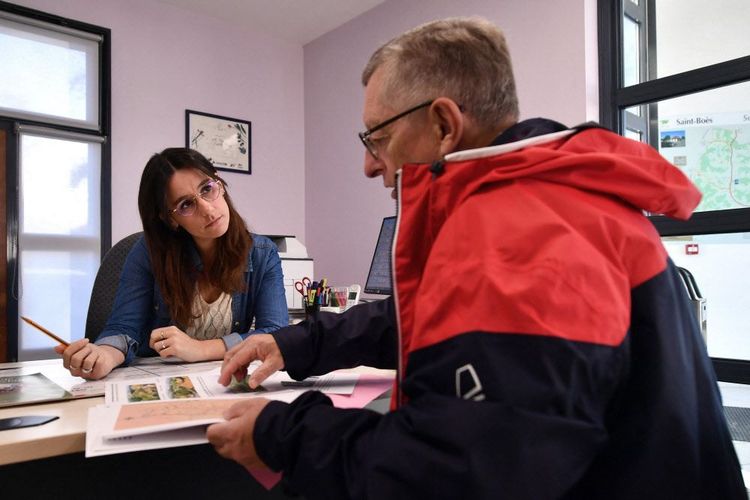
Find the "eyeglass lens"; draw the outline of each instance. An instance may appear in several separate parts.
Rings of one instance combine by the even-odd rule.
[[[379,159],[376,146],[371,138],[371,134],[412,113],[420,109],[428,106],[432,104],[435,100],[428,100],[410,108],[386,120],[364,132],[360,132],[358,135],[364,145],[369,152],[376,160]]]
[[[188,216],[195,213],[197,206],[197,198],[199,197],[206,201],[213,201],[217,199],[221,191],[221,187],[219,182],[215,180],[211,180],[200,186],[198,195],[185,199],[178,203],[178,204],[174,211],[182,216]]]
[[[376,160],[379,159],[376,146],[372,140],[368,135],[360,134],[360,138],[364,145],[368,151]]]

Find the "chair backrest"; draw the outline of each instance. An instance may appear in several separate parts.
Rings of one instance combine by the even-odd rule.
[[[96,339],[104,328],[112,310],[114,300],[125,260],[135,242],[142,236],[143,232],[137,232],[122,239],[107,251],[103,258],[95,279],[89,304],[85,330],[85,337],[92,341]]]

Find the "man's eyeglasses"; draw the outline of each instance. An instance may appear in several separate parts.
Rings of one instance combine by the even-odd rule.
[[[208,202],[214,201],[222,194],[222,185],[220,181],[214,179],[210,179],[199,187],[199,193],[190,197],[184,199],[179,202],[175,208],[170,211],[170,214],[176,213],[181,216],[192,216],[196,211],[198,203],[197,200],[199,197]]]
[[[410,114],[420,109],[428,106],[432,104],[434,100],[429,100],[415,106],[386,120],[364,132],[360,132],[358,135],[364,145],[368,151],[376,160],[379,159],[377,151],[377,147],[371,136],[375,132]]]

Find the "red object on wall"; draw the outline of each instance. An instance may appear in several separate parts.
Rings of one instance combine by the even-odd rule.
[[[699,245],[694,243],[695,244],[686,244],[685,247],[685,253],[688,255],[695,255],[699,254]]]

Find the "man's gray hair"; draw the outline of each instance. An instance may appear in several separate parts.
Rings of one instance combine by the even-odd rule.
[[[410,30],[381,46],[371,57],[362,74],[362,83],[366,86],[375,71],[382,66],[386,71],[384,79],[384,89],[380,98],[390,106],[407,107],[426,100],[444,96],[452,99],[474,118],[481,127],[492,128],[509,120],[516,122],[519,114],[517,97],[510,56],[504,36],[499,28],[485,19],[476,17],[464,18],[450,18],[427,23]]]

